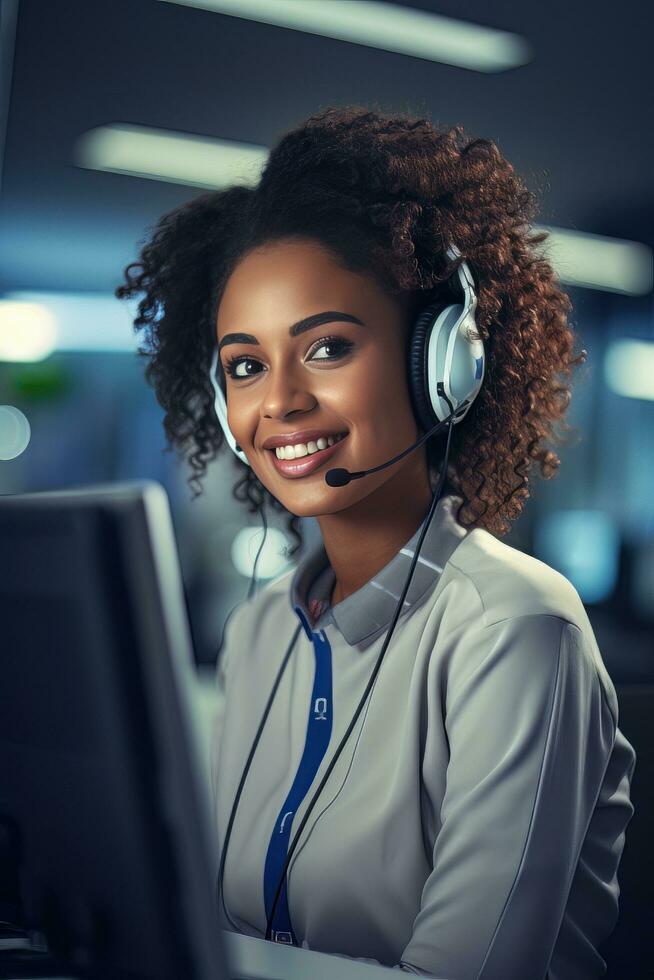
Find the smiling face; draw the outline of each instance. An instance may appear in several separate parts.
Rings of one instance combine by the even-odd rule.
[[[406,382],[405,347],[408,324],[400,303],[384,292],[371,276],[345,270],[319,242],[306,240],[269,243],[250,252],[238,263],[227,282],[218,310],[216,327],[222,365],[225,372],[229,427],[260,481],[293,515],[316,516],[338,513],[366,499],[380,505],[429,486],[424,445],[391,467],[339,488],[327,486],[324,475],[331,467],[344,467],[352,471],[373,467],[406,449],[418,436]],[[298,448],[277,453],[270,440]]]

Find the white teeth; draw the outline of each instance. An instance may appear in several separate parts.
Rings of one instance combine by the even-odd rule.
[[[275,448],[277,458],[282,459],[291,459],[300,458],[309,455],[333,445],[335,442],[339,442],[344,436],[344,434],[335,436],[320,437],[315,441],[310,441],[306,444],[298,444]]]

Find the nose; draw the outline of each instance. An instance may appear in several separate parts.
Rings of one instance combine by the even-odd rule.
[[[296,411],[305,412],[309,411],[315,407],[317,403],[315,396],[307,389],[306,378],[298,380],[292,370],[283,368],[276,371],[269,369],[262,396],[260,412],[262,418],[273,419],[282,419]]]

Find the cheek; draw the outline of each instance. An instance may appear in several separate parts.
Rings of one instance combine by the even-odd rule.
[[[416,428],[403,361],[390,357],[370,366],[370,370],[361,373],[350,395],[350,403],[357,406],[357,418],[363,422],[373,435],[381,444],[395,446],[400,439],[412,436]]]

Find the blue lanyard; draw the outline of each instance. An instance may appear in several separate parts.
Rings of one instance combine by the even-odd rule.
[[[313,782],[330,741],[333,721],[332,690],[332,651],[324,631],[316,633],[309,629],[304,616],[300,615],[302,621],[312,640],[315,658],[315,671],[304,750],[294,781],[277,817],[267,852],[264,875],[264,896],[266,915],[269,915],[288,851],[293,819]],[[273,941],[295,946],[299,945],[292,927],[287,898],[287,883],[285,879],[270,928]]]

